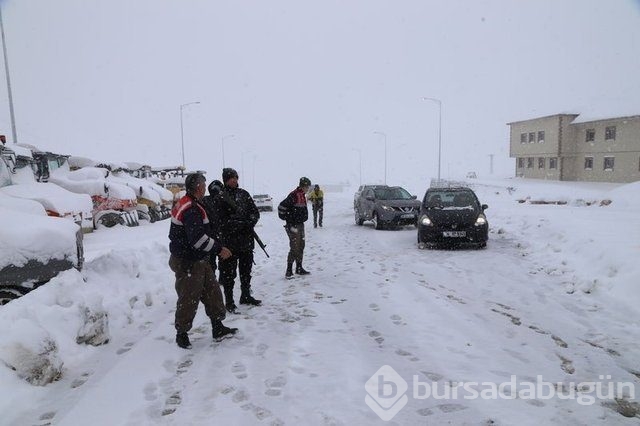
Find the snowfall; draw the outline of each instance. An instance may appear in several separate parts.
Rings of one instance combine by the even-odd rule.
[[[490,236],[487,248],[418,249],[415,226],[377,232],[369,222],[359,227],[353,222],[353,189],[325,194],[325,217],[322,229],[307,221],[305,266],[312,274],[284,280],[288,240],[276,212],[263,212],[256,230],[267,246],[269,259],[256,246],[252,285],[255,297],[263,300],[263,307],[240,306],[241,314],[229,314],[224,323],[240,330],[233,338],[214,342],[209,321],[201,304],[190,334],[192,350],[180,349],[175,343],[174,317],[176,298],[173,275],[168,266],[168,220],[131,227],[100,228],[84,237],[85,262],[84,269],[64,271],[45,285],[0,308],[0,425],[171,425],[250,424],[283,425],[426,424],[638,424],[640,418],[640,184],[566,183],[508,178],[467,181],[487,208]],[[422,199],[426,185],[406,188]],[[292,187],[271,194],[276,205]]]

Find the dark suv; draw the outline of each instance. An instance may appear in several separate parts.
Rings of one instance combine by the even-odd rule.
[[[426,192],[422,204],[418,221],[418,241],[419,247],[434,246],[438,243],[452,245],[462,243],[472,243],[480,247],[485,247],[488,239],[488,221],[483,211],[489,207],[480,203],[476,195],[470,188],[460,187],[453,188],[429,188]]]
[[[404,225],[416,225],[420,204],[416,197],[401,187],[375,186],[376,187],[365,188],[354,202],[354,209],[355,221],[357,225],[362,225],[365,220],[369,220],[373,222],[376,229],[383,229],[386,227],[396,227]]]

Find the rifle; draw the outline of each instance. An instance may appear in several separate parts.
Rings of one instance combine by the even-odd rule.
[[[268,258],[270,257],[266,250],[266,246],[254,230],[253,231],[253,236],[255,240]]]

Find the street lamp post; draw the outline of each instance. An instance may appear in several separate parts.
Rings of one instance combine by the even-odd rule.
[[[18,143],[15,121],[15,117],[13,103],[9,69],[8,58],[5,37],[4,28],[2,19],[1,6],[0,7],[0,29],[2,41],[4,60],[8,99],[12,131],[13,143],[16,144]]]
[[[384,183],[386,186],[387,182],[387,136],[384,132],[375,131],[374,134],[379,134],[383,136],[384,136]]]
[[[440,181],[441,175],[441,134],[442,112],[442,103],[440,99],[428,97],[423,97],[422,100],[428,100],[433,101],[437,103],[439,107],[439,119],[438,142],[438,181]]]
[[[225,151],[224,142],[225,138],[235,137],[235,135],[233,134],[228,134],[230,135],[226,135],[222,136],[222,157],[223,169],[226,165],[225,160]]]
[[[186,170],[185,158],[184,141],[183,120],[183,110],[186,106],[194,104],[200,104],[199,100],[192,102],[186,103],[180,105],[180,118],[181,136],[182,158],[182,164],[183,170]]]

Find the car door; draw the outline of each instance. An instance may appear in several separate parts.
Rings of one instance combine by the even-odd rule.
[[[367,219],[371,219],[375,203],[375,195],[373,189],[369,188],[362,193],[361,199],[360,197],[361,203],[361,213],[362,217]]]

